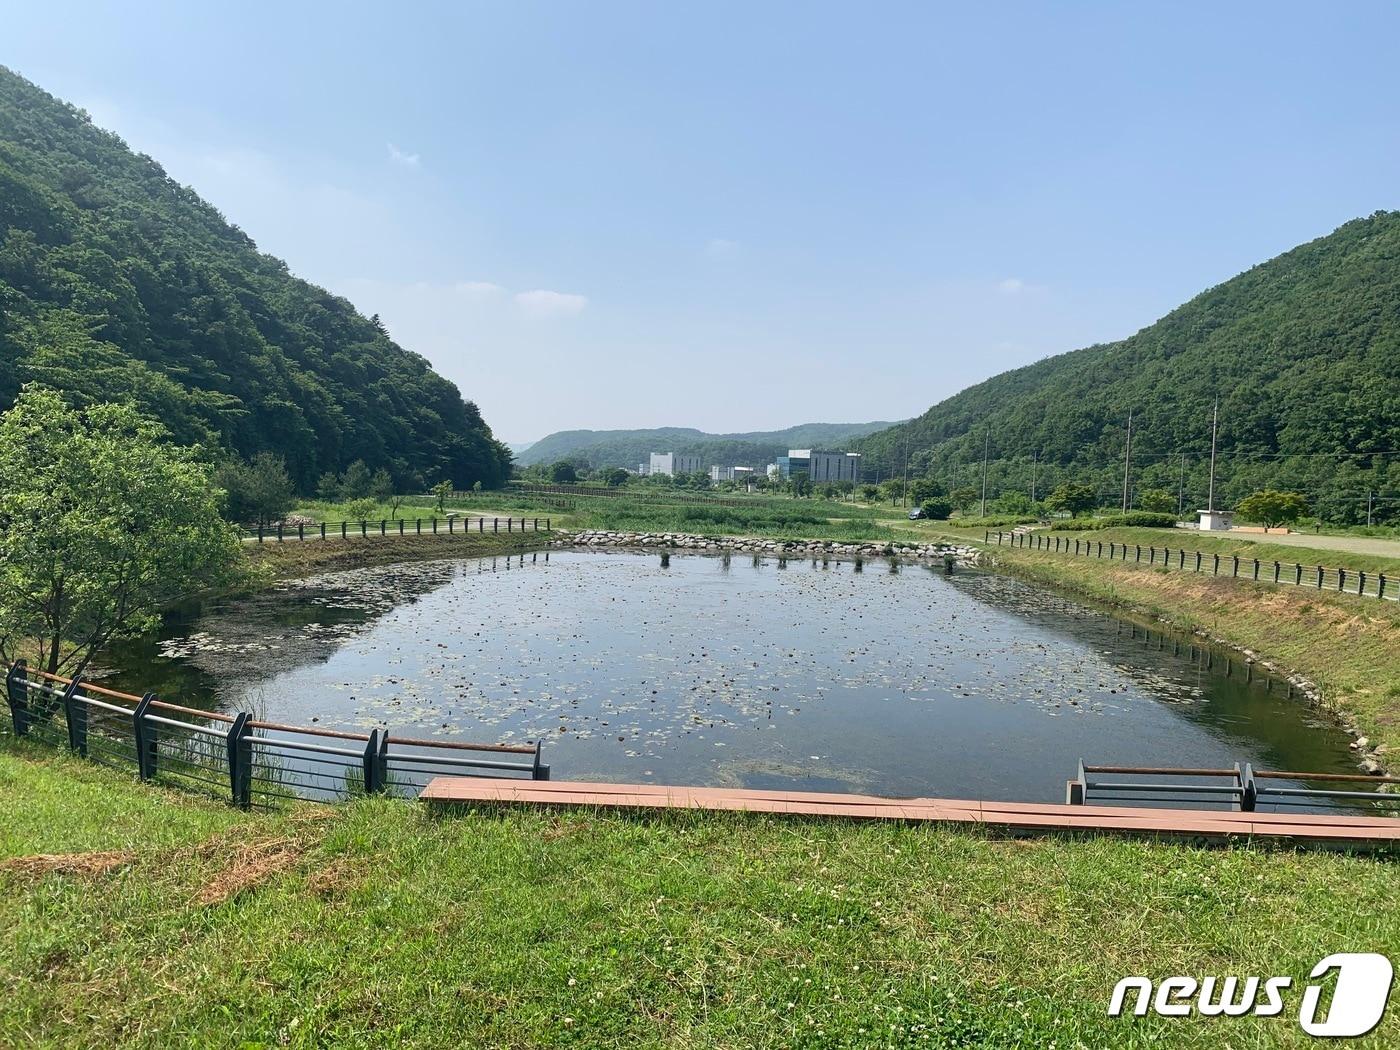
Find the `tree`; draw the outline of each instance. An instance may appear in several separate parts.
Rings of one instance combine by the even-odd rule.
[[[339,499],[343,483],[342,477],[334,471],[329,471],[322,474],[317,483],[316,492],[319,499],[328,502],[333,502]]]
[[[79,410],[68,407],[58,393],[29,385],[0,421],[0,612],[0,656],[7,661],[32,655],[48,673],[82,674],[93,654],[116,639],[138,635],[157,626],[161,609],[180,597],[231,580],[241,559],[236,531],[219,514],[222,494],[213,483],[213,470],[193,449],[170,444],[166,427],[128,405],[98,404]]]
[[[363,460],[357,459],[347,467],[342,477],[339,496],[343,500],[350,500],[363,498],[371,496],[373,477],[369,469]]]
[[[389,511],[390,518],[397,518],[399,509],[405,498],[403,494],[398,491],[391,475],[386,469],[380,468],[371,476],[368,495],[374,502],[386,505]]]
[[[799,470],[791,474],[789,480],[789,487],[792,495],[799,498],[809,496],[812,491],[812,483],[808,472]]]
[[[938,482],[929,478],[917,478],[909,483],[909,497],[912,504],[920,507],[927,501],[946,494],[944,487]]]
[[[863,500],[867,502],[873,502],[880,498],[880,490],[878,486],[873,484],[865,484],[860,487],[860,494]]]
[[[896,502],[904,492],[904,485],[902,480],[898,478],[891,478],[880,484],[882,495],[892,504]]]
[[[966,514],[979,500],[979,490],[967,486],[952,490],[951,499],[960,512]]]
[[[1259,522],[1267,529],[1295,521],[1307,511],[1306,497],[1296,492],[1285,492],[1269,489],[1255,492],[1241,500],[1236,509],[1238,514],[1248,520]]]
[[[953,504],[947,496],[933,496],[924,500],[921,505],[925,517],[940,520],[949,518],[953,509]]]
[[[248,464],[233,459],[222,465],[215,474],[215,484],[226,491],[227,516],[232,520],[253,523],[260,527],[281,519],[294,506],[295,490],[281,457],[269,452],[259,452]]]
[[[552,464],[550,468],[550,480],[556,484],[572,484],[578,482],[578,475],[574,464],[566,460],[561,460]]]
[[[442,480],[435,484],[430,490],[436,501],[437,510],[439,515],[446,515],[446,501],[452,494],[454,490],[452,482],[448,480]]]
[[[612,468],[607,470],[603,473],[602,478],[608,487],[618,487],[624,485],[630,476],[624,468]]]
[[[1147,511],[1161,513],[1175,513],[1178,508],[1178,499],[1164,489],[1148,489],[1140,492],[1137,503],[1140,508]]]
[[[1045,501],[1046,505],[1051,511],[1059,513],[1068,513],[1072,516],[1076,516],[1083,512],[1091,510],[1097,505],[1097,498],[1093,488],[1086,484],[1075,482],[1065,482],[1055,488]]]

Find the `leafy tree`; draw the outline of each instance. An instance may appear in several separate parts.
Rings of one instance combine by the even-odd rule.
[[[378,505],[377,501],[369,497],[356,498],[345,502],[343,510],[345,520],[357,522],[366,521]]]
[[[333,471],[329,471],[322,474],[318,480],[316,487],[316,494],[319,499],[328,502],[334,502],[339,499],[343,484],[342,476]]]
[[[933,496],[924,500],[920,505],[925,516],[932,519],[943,520],[949,518],[953,509],[953,504],[947,496]]]
[[[936,480],[928,478],[917,478],[909,483],[909,498],[913,505],[922,506],[925,502],[937,497],[946,495],[946,489]]]
[[[1237,506],[1237,513],[1248,520],[1260,522],[1266,529],[1296,521],[1307,511],[1306,498],[1297,492],[1285,492],[1269,489],[1255,492],[1241,500]]]
[[[351,500],[372,496],[373,476],[365,462],[357,459],[348,466],[342,477],[339,495],[342,500]]]
[[[952,491],[951,496],[952,501],[959,511],[965,514],[974,506],[978,504],[981,495],[977,489],[970,487],[960,487]]]
[[[231,579],[240,560],[239,541],[218,510],[222,494],[213,484],[213,472],[194,449],[171,445],[167,429],[129,405],[101,404],[74,411],[56,392],[28,386],[0,421],[0,629],[0,654],[5,660],[33,656],[47,672],[81,674],[94,653],[116,639],[138,635],[157,626],[161,609],[173,600]]]
[[[880,498],[880,490],[878,486],[873,484],[864,484],[858,489],[863,500],[867,502],[874,502]]]
[[[1178,500],[1171,493],[1163,489],[1148,489],[1141,492],[1138,497],[1138,506],[1145,511],[1161,513],[1175,513],[1178,507]]]
[[[454,490],[452,482],[448,480],[442,480],[435,484],[430,490],[436,501],[436,507],[439,515],[446,515],[446,501],[452,494]]]
[[[1065,482],[1056,487],[1046,499],[1045,504],[1052,511],[1058,513],[1068,513],[1072,516],[1091,510],[1097,505],[1097,495],[1091,486],[1077,482]]]
[[[391,518],[397,518],[400,507],[404,501],[405,495],[398,491],[392,477],[386,469],[380,468],[371,476],[368,495],[373,501],[387,506]]]
[[[255,524],[260,527],[282,519],[295,503],[294,486],[281,457],[269,452],[259,452],[250,463],[230,461],[221,466],[215,476],[215,482],[226,491],[228,517],[232,520]]]
[[[630,475],[624,468],[610,468],[603,472],[602,478],[609,487],[618,487],[624,485],[628,480]]]
[[[808,472],[799,470],[791,474],[789,478],[789,489],[793,496],[801,498],[809,496],[812,491],[812,483]]]
[[[552,464],[550,468],[550,480],[556,484],[572,484],[578,482],[578,475],[576,467],[571,461],[561,460]]]
[[[892,504],[898,501],[904,492],[904,484],[902,480],[898,478],[891,478],[881,483],[880,488],[883,496]]]

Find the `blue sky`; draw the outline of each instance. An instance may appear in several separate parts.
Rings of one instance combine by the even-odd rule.
[[[1129,334],[1208,286],[1359,215],[1400,206],[1400,5],[1376,3],[626,4],[402,4],[78,5],[6,4],[0,60],[152,155],[302,276],[348,297],[462,387],[502,438],[520,442],[559,429],[685,425],[724,431],[908,416],[986,376],[1055,353]]]

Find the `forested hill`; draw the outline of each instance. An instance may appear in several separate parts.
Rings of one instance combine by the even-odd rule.
[[[1204,456],[1208,452],[1211,402],[1220,397],[1221,476],[1229,499],[1261,483],[1301,489],[1320,504],[1314,508],[1343,521],[1345,506],[1364,503],[1368,487],[1400,497],[1400,457],[1365,454],[1400,451],[1400,212],[1377,212],[1279,256],[1201,294],[1149,327],[1122,341],[1080,349],[996,376],[941,402],[909,422],[858,441],[870,467],[887,472],[901,465],[906,439],[913,471],[964,484],[976,484],[985,442],[990,444],[992,486],[1029,489],[1033,459],[1039,461],[1039,484],[1072,474],[1111,490],[1121,485],[1126,419],[1133,412],[1133,462],[1144,486],[1157,485],[1176,495],[1184,452],[1189,502],[1204,499]]]
[[[265,449],[284,456],[295,481],[308,488],[320,474],[362,459],[372,468],[387,467],[402,486],[419,486],[447,478],[460,487],[499,484],[509,472],[509,453],[453,384],[436,374],[423,358],[395,344],[376,321],[359,314],[350,303],[295,277],[195,193],[171,180],[154,160],[131,152],[119,138],[94,126],[85,115],[0,66],[0,408],[9,405],[21,384],[35,380],[62,389],[75,399],[132,399],[165,421],[180,441],[222,446],[247,457]]]
[[[890,422],[863,423],[808,423],[777,431],[715,434],[689,428],[668,428],[599,431],[583,430],[556,432],[536,442],[517,457],[523,466],[569,459],[595,467],[625,467],[633,470],[653,452],[672,452],[701,455],[707,464],[764,466],[791,448],[825,448],[845,445],[859,437],[892,426]]]

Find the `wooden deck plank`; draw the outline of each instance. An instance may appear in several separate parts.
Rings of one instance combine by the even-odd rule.
[[[524,804],[633,809],[695,809],[863,819],[960,823],[1033,831],[1102,831],[1225,839],[1271,838],[1332,842],[1383,843],[1400,842],[1400,819],[1347,814],[1266,813],[1157,807],[1129,807],[925,798],[894,798],[842,793],[593,782],[543,781],[471,777],[437,777],[419,795],[432,806],[459,803]]]

